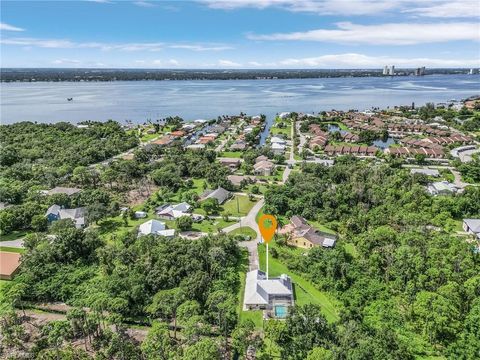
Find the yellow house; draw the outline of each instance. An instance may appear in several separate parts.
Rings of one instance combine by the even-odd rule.
[[[334,247],[337,238],[333,235],[320,232],[310,226],[305,219],[299,216],[292,216],[290,224],[286,225],[282,232],[288,235],[287,244],[292,246],[309,249],[316,246],[329,247]]]

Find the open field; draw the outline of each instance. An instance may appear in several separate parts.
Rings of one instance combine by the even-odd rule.
[[[223,205],[223,209],[222,214],[228,214],[232,216],[245,216],[257,202],[257,199],[251,202],[248,196],[240,195],[236,195],[229,200]]]

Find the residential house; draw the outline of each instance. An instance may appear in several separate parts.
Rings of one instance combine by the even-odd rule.
[[[310,226],[304,218],[299,216],[294,216],[290,219],[290,223],[284,226],[279,232],[288,235],[287,243],[292,246],[304,248],[311,248],[316,246],[320,246],[330,248],[334,246],[336,241],[336,237],[335,235],[319,231]]]
[[[158,220],[152,219],[140,225],[138,231],[138,236],[155,235],[157,236],[172,237],[176,234],[174,229],[166,229],[165,223],[162,222]]]
[[[21,262],[21,254],[17,253],[4,251],[0,251],[0,280],[12,280],[13,277],[18,270]]]
[[[227,178],[234,186],[241,186],[242,184],[242,182],[252,183],[256,182],[256,178],[253,176],[233,175],[228,175]]]
[[[434,182],[430,184],[427,186],[427,190],[430,194],[435,195],[447,195],[457,193],[458,189],[454,184],[450,183],[447,181],[441,181],[439,182]]]
[[[275,144],[286,145],[286,140],[276,136],[272,136],[274,137],[271,137],[270,142],[272,145]]]
[[[216,188],[218,189],[212,190],[206,190],[200,197],[201,201],[212,198],[217,199],[218,203],[218,204],[222,204],[228,199],[231,197],[231,193],[223,188],[221,187]]]
[[[243,305],[243,310],[267,310],[271,311],[273,315],[279,318],[284,318],[288,313],[284,309],[294,305],[294,299],[292,282],[289,276],[285,274],[280,275],[280,277],[271,278],[267,279],[265,272],[258,270],[251,270],[246,275],[246,281]]]
[[[247,144],[244,140],[238,139],[230,146],[230,150],[233,151],[242,151],[246,149],[247,148]]]
[[[148,216],[147,212],[143,211],[135,211],[134,216],[137,219],[144,218]]]
[[[82,207],[70,209],[66,209],[58,205],[54,204],[55,205],[50,206],[47,211],[45,215],[49,223],[57,220],[70,219],[75,223],[75,228],[83,228],[86,224],[85,215],[86,217],[86,208]]]
[[[173,141],[173,139],[171,136],[167,135],[164,136],[151,142],[150,144],[155,145],[162,147],[170,145]]]
[[[267,156],[263,155],[258,156],[255,160],[255,163],[258,163],[262,161],[267,161],[269,160]]]
[[[261,161],[254,164],[254,175],[269,176],[274,172],[275,167],[274,163],[268,160],[263,160],[265,161]]]
[[[276,142],[271,144],[271,148],[272,152],[276,155],[281,155],[285,153],[286,147],[286,146]]]
[[[241,162],[240,159],[236,158],[218,158],[218,161],[223,165],[230,169],[232,172],[236,170],[240,167]]]
[[[183,202],[175,205],[166,204],[155,209],[157,216],[162,219],[169,220],[174,220],[182,216],[187,216],[191,215],[187,212],[192,208],[187,202]]]
[[[463,222],[463,229],[467,232],[474,235],[480,240],[480,219],[464,219]]]

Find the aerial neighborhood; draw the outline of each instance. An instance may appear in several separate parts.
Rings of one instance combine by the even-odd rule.
[[[44,129],[32,123],[21,123],[1,128],[7,151],[19,154],[12,163],[2,166],[5,171],[0,223],[2,237],[0,258],[2,283],[7,285],[25,281],[29,292],[23,303],[48,313],[54,304],[61,303],[65,315],[79,303],[92,306],[84,295],[67,291],[66,284],[47,292],[41,287],[51,278],[64,276],[48,265],[53,260],[60,270],[80,265],[89,270],[79,282],[90,292],[98,291],[125,304],[125,308],[116,311],[125,319],[161,319],[180,333],[194,324],[162,308],[178,294],[185,304],[177,304],[179,310],[195,304],[194,326],[205,323],[211,333],[234,330],[218,315],[222,310],[215,303],[229,308],[238,324],[249,323],[254,331],[264,330],[269,322],[286,322],[299,306],[310,304],[317,307],[327,323],[336,324],[349,301],[338,289],[360,289],[363,285],[352,280],[353,267],[381,262],[388,268],[388,261],[373,257],[390,250],[384,240],[409,248],[411,239],[421,235],[435,250],[447,245],[441,240],[449,237],[450,255],[461,251],[464,257],[480,254],[480,99],[475,108],[454,110],[450,104],[399,107],[364,111],[323,111],[316,113],[283,112],[271,118],[241,114],[232,116],[222,115],[216,119],[187,121],[176,116],[139,125],[128,124],[85,122],[79,127],[72,125],[48,125],[59,139],[51,139]],[[265,242],[259,231],[258,219],[261,214],[274,214],[279,223],[270,246],[268,269]],[[66,147],[70,155],[58,169],[60,152],[41,150],[34,156],[23,148],[32,138],[49,141],[49,149]],[[131,299],[125,286],[137,275],[143,300]],[[15,163],[31,169],[22,177],[18,176]],[[49,256],[30,252],[40,243]],[[76,154],[79,131],[86,146]],[[43,159],[41,172],[31,164],[37,158]],[[48,269],[48,275],[37,272],[37,264]],[[225,273],[234,274],[231,282],[223,281]],[[137,330],[130,330],[143,340],[146,336]],[[394,280],[379,275],[381,282]],[[163,288],[158,279],[171,284]],[[113,288],[109,281],[121,281]],[[411,336],[423,337],[421,330]]]

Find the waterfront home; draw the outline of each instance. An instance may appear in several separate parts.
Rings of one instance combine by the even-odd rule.
[[[187,202],[183,202],[175,205],[165,204],[155,209],[157,216],[162,219],[169,220],[174,220],[179,217],[183,216],[187,216],[191,215],[187,212],[192,208]]]
[[[82,207],[70,209],[66,209],[58,205],[54,204],[54,205],[50,206],[47,211],[45,215],[49,223],[53,222],[58,220],[69,219],[73,220],[76,228],[83,228],[86,224],[85,216],[86,214],[86,208]]]
[[[4,251],[0,251],[0,280],[12,280],[13,277],[18,270],[21,262],[21,254],[17,253]]]
[[[267,279],[265,272],[258,270],[251,270],[246,275],[246,280],[243,306],[243,310],[266,310],[270,312],[273,317],[284,318],[287,314],[287,309],[294,305],[294,299],[292,282],[289,276],[285,274],[280,275],[280,277],[271,278]]]
[[[463,222],[463,227],[464,231],[476,236],[480,241],[480,219],[464,219]]]
[[[138,231],[138,236],[154,235],[159,236],[169,237],[173,237],[175,233],[175,229],[166,229],[165,223],[162,222],[158,220],[152,219],[140,225]]]
[[[200,200],[203,201],[212,198],[217,200],[218,204],[222,204],[228,199],[231,197],[231,193],[225,189],[221,187],[216,188],[218,189],[212,190],[207,190],[200,196]]]
[[[281,155],[285,153],[286,147],[286,146],[279,143],[272,143],[271,145],[271,149],[274,154],[277,155]]]
[[[273,145],[274,144],[286,145],[286,140],[276,136],[275,136],[270,139],[270,143]]]
[[[254,173],[255,175],[268,176],[272,175],[273,171],[274,171],[275,167],[274,163],[268,160],[263,160],[265,161],[261,161],[254,164]]]
[[[335,235],[319,231],[310,226],[304,218],[299,216],[294,216],[290,219],[290,223],[284,226],[278,233],[287,235],[287,244],[297,247],[304,248],[311,248],[316,246],[320,246],[330,248],[334,246],[336,241],[336,237]]]
[[[427,191],[431,194],[435,196],[436,195],[447,195],[457,193],[458,189],[454,184],[450,183],[447,181],[442,181],[438,182],[434,182],[428,185],[427,187]]]

